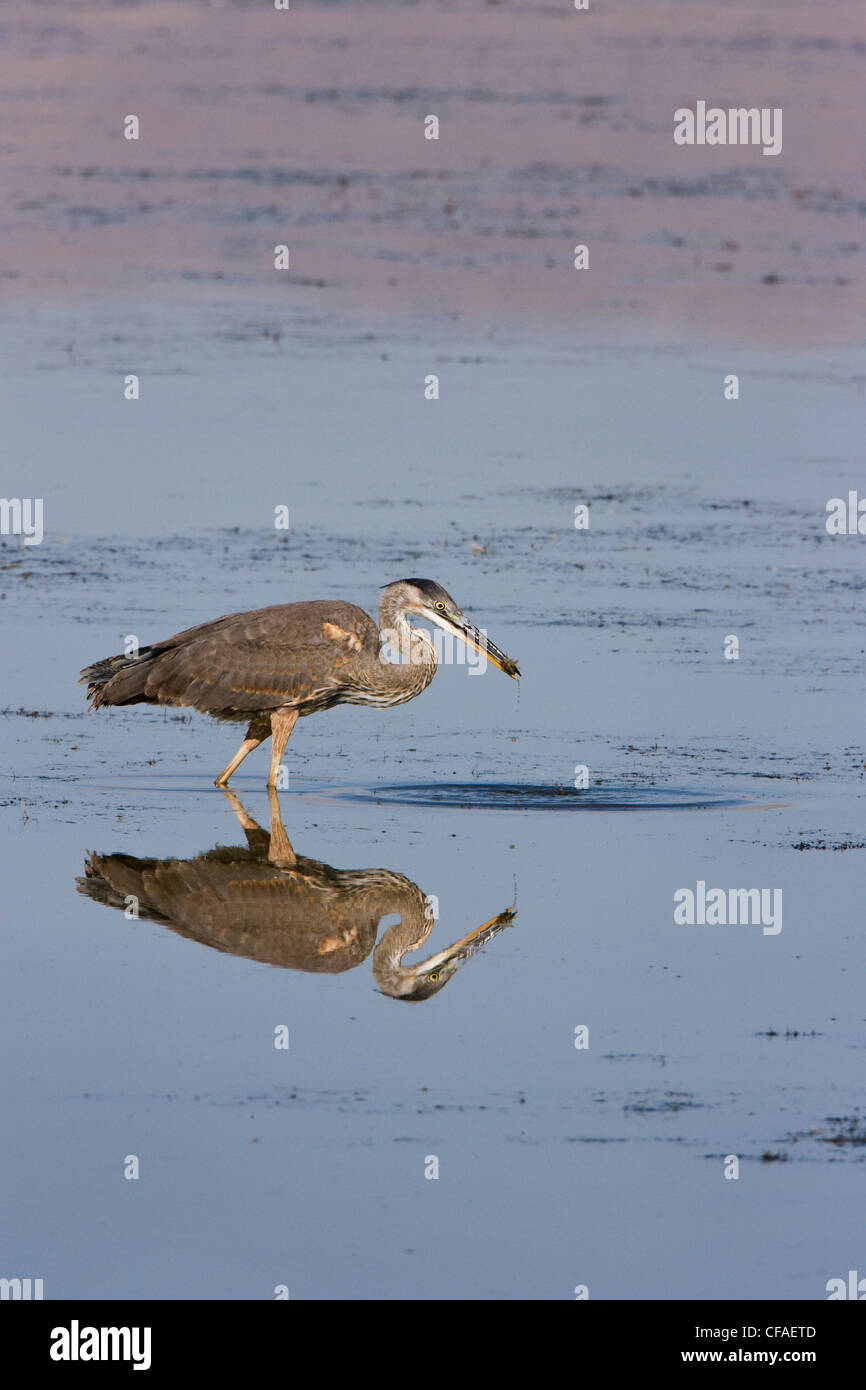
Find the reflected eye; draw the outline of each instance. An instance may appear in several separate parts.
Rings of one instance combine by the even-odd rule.
[[[439,978],[439,971],[433,972],[428,977],[431,982],[436,982]]]

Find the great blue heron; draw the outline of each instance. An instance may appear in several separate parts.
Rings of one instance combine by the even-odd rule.
[[[436,582],[424,579],[405,579],[385,585],[379,607],[379,627],[362,609],[339,599],[293,603],[224,616],[138,650],[136,655],[117,655],[95,663],[81,671],[79,683],[87,682],[92,708],[143,703],[193,707],[221,720],[249,723],[243,743],[214,784],[223,788],[247,755],[269,736],[273,737],[268,787],[275,787],[282,755],[297,719],[345,703],[387,707],[408,701],[426,688],[437,670],[437,655],[429,635],[407,623],[407,615],[418,615],[455,636],[515,679],[519,668],[467,619],[451,596]],[[386,659],[385,645],[399,650],[404,660],[397,664]]]
[[[359,966],[373,950],[373,975],[382,994],[416,1002],[439,992],[462,964],[515,919],[515,909],[506,910],[459,940],[416,963],[404,966],[402,957],[422,947],[435,927],[431,903],[418,886],[401,874],[381,869],[343,870],[295,854],[283,828],[276,793],[271,790],[271,836],[247,815],[234,793],[226,793],[246,833],[247,847],[222,847],[189,860],[155,860],[120,854],[88,854],[84,877],[77,879],[78,890],[95,901],[123,910],[134,898],[140,918],[159,922],[184,937],[233,955],[287,969],[334,974]],[[379,922],[395,912],[401,920],[387,928],[376,945]]]

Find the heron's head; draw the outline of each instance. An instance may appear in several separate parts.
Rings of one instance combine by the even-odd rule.
[[[437,954],[411,967],[400,966],[384,992],[395,998],[412,1002],[426,1000],[440,991],[454,976],[462,965],[506,927],[511,926],[516,915],[516,909],[512,908],[503,912]]]
[[[414,578],[396,581],[384,587],[383,600],[393,612],[416,615],[459,638],[472,650],[479,652],[507,674],[516,679],[521,675],[517,664],[493,644],[464,614],[451,596],[436,581]]]

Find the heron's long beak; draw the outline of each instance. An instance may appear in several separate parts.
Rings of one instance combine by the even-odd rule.
[[[454,629],[459,637],[472,649],[487,657],[495,665],[516,680],[521,674],[516,662],[507,656],[497,647],[478,629],[469,621],[455,617],[451,619]]]
[[[451,970],[455,969],[478,951],[501,930],[511,925],[516,914],[516,909],[510,909],[499,914],[462,938],[416,966],[418,973],[424,973],[445,967]]]

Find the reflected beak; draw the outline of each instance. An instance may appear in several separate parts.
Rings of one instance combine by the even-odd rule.
[[[450,946],[417,965],[417,971],[427,973],[432,970],[446,968],[451,972],[471,957],[504,928],[511,925],[516,915],[516,909],[510,909],[498,915]]]
[[[516,662],[507,656],[471,623],[465,620],[454,618],[452,621],[457,635],[472,649],[482,654],[501,670],[516,680],[521,674]]]

